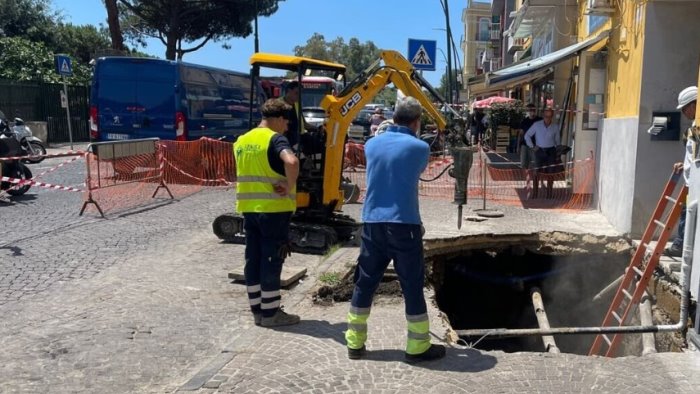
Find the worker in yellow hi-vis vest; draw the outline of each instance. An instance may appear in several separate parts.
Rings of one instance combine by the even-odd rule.
[[[237,183],[236,202],[236,211],[243,214],[246,239],[244,271],[249,301],[256,325],[271,327],[297,324],[300,320],[299,316],[285,313],[280,307],[280,278],[283,263],[288,254],[288,244],[289,228],[291,217],[296,208],[296,183],[299,171],[299,162],[285,136],[288,122],[287,116],[290,106],[279,100],[268,100],[261,106],[262,120],[257,127],[238,138],[233,148],[236,164]]]

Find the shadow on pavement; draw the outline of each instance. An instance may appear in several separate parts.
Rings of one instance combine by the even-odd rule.
[[[432,361],[410,364],[414,367],[427,369],[437,371],[462,372],[479,372],[491,369],[497,364],[497,358],[493,356],[483,354],[474,349],[466,349],[452,348],[448,346],[446,356],[442,359]],[[363,359],[375,361],[400,362],[404,362],[404,351],[399,349],[386,349],[374,351],[368,348],[366,355]]]
[[[439,371],[466,372],[479,372],[491,369],[497,364],[497,358],[474,349],[453,348],[448,346],[446,358],[428,362],[411,364],[416,367]],[[332,324],[326,321],[307,319],[302,319],[298,325],[269,328],[276,331],[310,336],[321,339],[332,339],[345,349],[345,344],[344,332],[347,326],[345,322]],[[404,349],[391,349],[373,350],[369,347],[363,360],[395,362],[404,362]]]
[[[12,196],[10,197],[12,202],[21,204],[24,203],[37,200],[38,198],[36,194],[30,193],[32,194],[25,194],[18,196]]]
[[[346,322],[332,324],[327,321],[304,319],[302,315],[302,320],[298,325],[269,328],[276,331],[285,332],[296,334],[305,335],[321,339],[332,339],[343,346],[345,346],[344,332],[347,326]]]

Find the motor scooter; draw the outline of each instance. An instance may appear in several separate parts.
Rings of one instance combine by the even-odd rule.
[[[30,180],[33,176],[28,167],[22,163],[21,159],[15,159],[11,160],[4,160],[0,161],[0,165],[2,177],[6,177],[23,180]],[[5,157],[21,157],[26,156],[26,152],[22,148],[19,141],[10,133],[0,131],[0,158]],[[25,183],[18,187],[16,184],[8,181],[0,182],[0,189],[5,191],[12,196],[19,196],[24,194],[30,189],[31,184]]]
[[[26,153],[27,158],[22,160],[25,163],[35,164],[41,162],[45,159],[46,151],[43,141],[40,139],[34,136],[31,130],[24,122],[21,118],[16,117],[11,124],[0,110],[0,132],[7,134],[11,132],[20,143],[21,147]]]

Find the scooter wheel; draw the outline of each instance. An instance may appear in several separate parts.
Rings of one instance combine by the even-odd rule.
[[[10,177],[18,179],[31,179],[32,175],[28,168],[24,166],[22,166],[9,171]],[[7,190],[7,193],[13,196],[20,196],[24,194],[31,188],[31,184],[26,184],[18,188],[11,188],[15,185],[10,185],[10,189]]]
[[[44,146],[41,144],[37,142],[29,142],[33,151],[38,155],[40,155],[41,156],[30,157],[24,160],[29,163],[34,164],[36,164],[42,162],[45,158],[45,156],[47,152]]]

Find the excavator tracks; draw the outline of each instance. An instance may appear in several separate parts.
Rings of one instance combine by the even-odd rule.
[[[290,225],[290,241],[292,245],[292,251],[298,253],[320,255],[327,253],[333,246],[340,243],[359,242],[358,230],[361,225],[347,215],[335,215],[321,224],[293,219]],[[216,218],[213,224],[213,230],[216,236],[225,242],[239,244],[245,244],[245,232],[243,226],[243,216],[231,214],[225,214]]]

